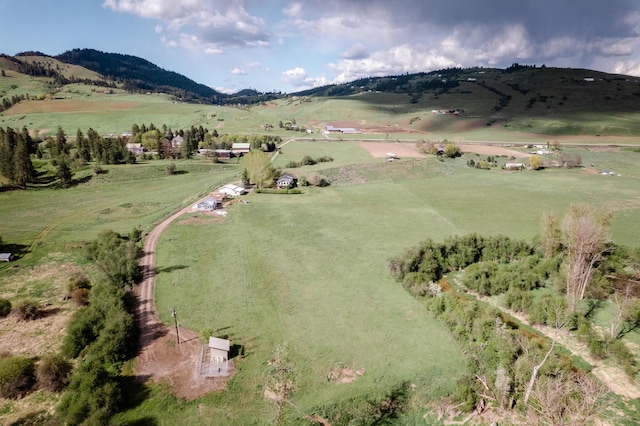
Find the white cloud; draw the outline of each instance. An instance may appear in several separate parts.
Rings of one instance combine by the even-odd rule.
[[[636,76],[640,77],[640,60],[631,60],[629,61],[624,61],[616,62],[611,71],[614,73],[627,75]]]
[[[282,9],[282,13],[289,18],[296,18],[302,16],[302,4],[299,2],[294,2]]]
[[[171,0],[105,0],[103,6],[118,12],[134,14],[149,19],[161,21],[164,25],[156,25],[156,31],[163,31],[166,39],[178,40],[183,48],[200,49],[210,53],[220,53],[231,47],[243,47],[268,46],[270,37],[266,23],[262,18],[250,15],[244,8],[243,1],[237,0],[231,2],[220,0],[182,0],[178,2]]]
[[[324,77],[310,77],[307,73],[304,68],[298,67],[287,70],[282,73],[281,79],[284,83],[295,87],[299,90],[304,90],[329,84],[329,81]]]
[[[216,86],[212,88],[220,93],[227,94],[233,94],[238,92],[238,89],[234,88],[225,87],[221,86]]]
[[[369,55],[365,46],[361,43],[357,43],[351,47],[341,54],[340,56],[342,59],[353,60],[364,59],[368,57]]]

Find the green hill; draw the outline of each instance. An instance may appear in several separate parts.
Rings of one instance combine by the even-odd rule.
[[[54,58],[35,51],[14,56],[0,55],[0,112],[5,126],[51,129],[59,125],[72,133],[78,128],[104,126],[104,132],[129,129],[132,123],[156,122],[177,128],[195,125],[223,128],[223,132],[255,133],[264,131],[263,124],[271,124],[277,133],[279,122],[296,121],[299,127],[320,130],[327,124],[343,123],[362,128],[363,133],[426,133],[440,135],[491,133],[488,138],[502,139],[495,133],[520,134],[602,136],[635,136],[640,130],[637,108],[640,97],[640,78],[581,69],[513,65],[507,69],[487,68],[452,68],[432,72],[360,79],[346,84],[331,85],[291,94],[263,93],[247,89],[232,95],[225,95],[176,73],[164,70],[141,58],[77,48]],[[35,100],[73,100],[74,104],[59,102],[55,105],[34,105]],[[126,115],[96,116],[103,107],[105,111],[126,110]],[[221,111],[213,105],[225,104],[235,106]],[[196,109],[184,104],[200,104]],[[69,116],[73,112],[84,115]],[[165,94],[152,97],[147,94]]]

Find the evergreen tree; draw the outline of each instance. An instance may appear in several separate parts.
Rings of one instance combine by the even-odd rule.
[[[60,179],[61,186],[64,188],[70,188],[72,181],[72,173],[67,163],[66,158],[60,158],[57,168],[57,173],[56,175],[58,179]]]
[[[28,142],[21,137],[18,138],[16,147],[14,151],[13,160],[13,166],[14,174],[13,179],[14,183],[24,187],[26,184],[34,181],[36,174],[29,153],[29,149]]]

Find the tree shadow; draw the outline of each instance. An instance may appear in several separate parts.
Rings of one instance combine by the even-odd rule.
[[[179,175],[186,174],[188,173],[188,171],[182,170],[176,170],[172,173],[175,175]]]
[[[0,252],[13,254],[15,258],[14,260],[17,260],[25,255],[29,253],[28,246],[19,244],[3,244],[0,248]]]
[[[169,273],[178,270],[186,269],[190,267],[189,266],[183,265],[175,265],[171,266],[158,268],[155,269],[156,274],[165,273]]]
[[[39,314],[37,319],[41,319],[58,314],[62,311],[62,309],[55,307],[57,308],[42,309]]]

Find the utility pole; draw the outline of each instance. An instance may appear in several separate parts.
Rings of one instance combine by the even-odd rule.
[[[176,307],[170,307],[171,315],[174,319],[176,329],[177,339],[179,345],[181,344],[181,340],[180,335],[178,322],[177,318],[177,314]]]

